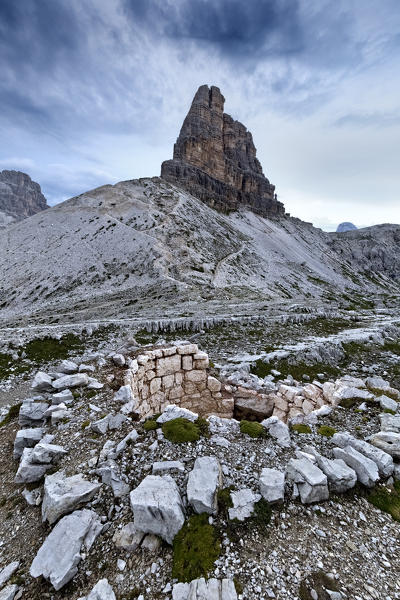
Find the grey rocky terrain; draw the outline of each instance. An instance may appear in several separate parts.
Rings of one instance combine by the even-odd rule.
[[[40,185],[32,180],[27,174],[19,171],[9,170],[0,171],[0,228],[31,216],[39,212],[48,208],[47,202],[41,191]]]
[[[400,226],[388,224],[328,234],[285,213],[258,161],[250,132],[223,112],[223,98],[218,88],[200,87],[175,145],[173,160],[162,163],[162,177],[126,181],[94,189],[46,210],[40,198],[25,205],[26,214],[12,214],[0,237],[0,600],[160,600],[399,600],[400,446]],[[21,173],[10,178],[24,182]]]

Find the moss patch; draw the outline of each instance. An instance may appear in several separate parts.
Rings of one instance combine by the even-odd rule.
[[[400,521],[400,481],[395,482],[393,487],[379,486],[370,493],[368,497],[369,502],[384,512],[389,513],[396,521]]]
[[[318,434],[329,438],[334,436],[333,435],[338,431],[336,429],[330,426],[325,425],[321,425],[317,430]]]
[[[257,422],[251,422],[243,419],[240,423],[240,431],[243,433],[248,435],[253,438],[259,438],[265,436],[265,430],[263,426]]]
[[[12,406],[11,406],[8,413],[3,419],[0,423],[0,427],[2,427],[6,425],[19,415],[19,411],[22,404],[21,402],[17,404]]]
[[[230,487],[219,489],[217,493],[218,512],[222,513],[226,518],[228,515],[228,509],[233,507],[233,501],[232,503],[231,493],[235,487],[232,486],[228,486]]]
[[[307,425],[303,424],[296,424],[291,426],[293,432],[294,430],[296,433],[303,434],[311,434],[312,432],[311,428]]]
[[[188,582],[201,577],[206,577],[220,554],[221,548],[221,543],[219,535],[215,527],[208,523],[208,515],[202,514],[190,517],[175,537],[173,543],[173,556],[172,577],[177,579],[182,582]]]
[[[189,420],[184,418],[177,418],[167,422],[162,425],[162,430],[165,438],[174,443],[196,442],[200,437],[200,431],[197,425]]]
[[[146,420],[143,425],[143,429],[147,432],[149,431],[153,431],[160,427],[162,427],[155,421],[157,420],[150,419],[148,420]]]

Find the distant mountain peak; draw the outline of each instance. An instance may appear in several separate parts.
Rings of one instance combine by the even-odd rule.
[[[357,228],[353,223],[349,222],[343,222],[338,225],[336,232],[340,233],[353,230],[357,230]]]
[[[40,185],[32,180],[28,174],[19,171],[11,170],[0,171],[0,226],[22,220],[39,212],[48,208],[46,199],[42,193]]]
[[[261,165],[256,156],[256,151],[251,134],[244,125],[224,112],[225,99],[217,86],[201,85],[195,95],[174,147],[173,159],[163,162],[161,169],[162,178],[186,190],[213,208],[225,212],[236,210],[242,206],[267,217],[284,215],[284,206],[276,199],[275,188],[264,175]]]

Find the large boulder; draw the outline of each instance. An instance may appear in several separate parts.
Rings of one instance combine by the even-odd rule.
[[[379,479],[379,472],[376,463],[372,460],[349,445],[342,448],[334,448],[333,450],[334,458],[341,459],[351,468],[356,472],[358,480],[367,487],[373,487]]]
[[[188,501],[192,506],[196,513],[202,513],[215,514],[217,511],[217,492],[222,484],[222,473],[219,461],[214,456],[204,456],[196,459],[193,470],[189,474],[187,486],[187,493]]]
[[[41,439],[43,435],[43,428],[26,428],[18,431],[14,443],[14,448],[13,455],[14,459],[19,459],[22,455],[24,448],[31,448],[35,446]]]
[[[400,459],[400,433],[398,433],[387,431],[381,431],[371,436],[370,441],[371,443],[385,453],[396,459]]]
[[[335,433],[331,440],[333,445],[343,448],[350,446],[370,459],[377,465],[379,472],[382,477],[388,477],[392,474],[394,467],[393,458],[388,453],[381,450],[367,442],[366,441],[355,438],[346,432],[341,433]]]
[[[273,416],[261,422],[261,425],[267,430],[271,437],[275,438],[278,444],[279,445],[284,448],[289,448],[291,444],[291,438],[289,428],[288,426],[275,416]]]
[[[88,482],[81,473],[67,478],[64,471],[60,471],[50,475],[46,476],[44,484],[44,493],[42,507],[42,521],[48,521],[51,525],[55,522],[62,516],[77,509],[93,498],[100,488],[101,484]]]
[[[23,451],[19,467],[15,476],[14,482],[18,484],[25,483],[32,483],[40,480],[51,467],[51,463],[43,464],[32,464],[32,458],[33,448],[25,448]]]
[[[31,385],[31,389],[38,392],[45,392],[53,390],[52,385],[52,379],[49,375],[44,372],[38,371],[35,376],[33,380]]]
[[[261,495],[255,493],[249,488],[244,488],[237,491],[232,491],[231,493],[232,507],[228,509],[228,513],[231,520],[236,519],[240,521],[243,521],[251,516],[254,511],[254,505],[261,499]]]
[[[258,393],[254,390],[241,387],[234,393],[234,416],[239,420],[243,419],[260,421],[271,416],[274,408],[274,397],[270,395]]]
[[[44,424],[46,420],[45,413],[49,406],[47,403],[40,402],[36,402],[32,399],[25,399],[20,408],[19,415],[19,425],[24,426],[39,426]]]
[[[30,570],[30,574],[33,578],[42,576],[49,580],[55,589],[59,590],[74,577],[77,572],[77,567],[82,557],[80,552],[83,545],[88,551],[103,527],[98,516],[94,511],[83,509],[66,516],[59,521],[43,543],[32,563]]]
[[[354,487],[357,480],[357,473],[351,468],[341,459],[329,459],[319,454],[313,447],[308,446],[305,447],[305,451],[314,457],[317,465],[327,477],[329,488],[332,492],[338,493],[342,493]]]
[[[68,360],[63,360],[60,364],[56,371],[59,373],[66,374],[70,375],[76,373],[78,370],[78,364],[72,361]]]
[[[285,490],[285,473],[276,469],[267,468],[263,468],[260,477],[260,491],[263,498],[272,504],[276,503],[283,502]]]
[[[88,596],[77,599],[79,600],[116,600],[115,594],[112,588],[107,579],[100,579],[90,592]]]
[[[182,502],[177,485],[173,479],[168,475],[164,477],[149,475],[130,494],[130,501],[132,510],[134,517],[134,524],[137,530],[147,533],[158,535],[171,544],[175,536],[183,525],[185,519]]]
[[[237,594],[233,580],[229,579],[218,580],[213,578],[206,580],[204,578],[200,578],[187,583],[180,583],[174,584],[172,592],[172,600],[237,600]]]
[[[400,433],[400,415],[393,415],[385,413],[385,414],[380,415],[381,430],[385,432],[389,432]]]
[[[329,497],[329,493],[326,475],[314,464],[305,457],[300,459],[291,459],[288,464],[287,469],[287,476],[297,485],[302,503],[305,504],[327,500]]]
[[[83,373],[76,373],[78,374],[65,375],[53,381],[52,384],[53,388],[59,391],[72,388],[79,387],[87,386],[89,382],[87,374]]]
[[[179,407],[175,405],[167,405],[162,414],[157,418],[157,423],[162,424],[168,421],[173,420],[177,418],[184,418],[193,422],[198,419],[198,414],[191,411],[187,409]]]

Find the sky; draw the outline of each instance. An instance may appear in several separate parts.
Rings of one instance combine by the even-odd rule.
[[[226,100],[225,111],[246,125],[252,133],[264,173],[275,186],[279,198],[291,214],[326,230],[335,230],[339,222],[350,221],[359,227],[385,222],[400,223],[400,0],[0,0],[0,169],[23,170],[38,182],[51,205],[103,184],[160,174],[161,161],[172,157],[173,145],[197,88],[203,84],[219,86]]]

